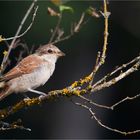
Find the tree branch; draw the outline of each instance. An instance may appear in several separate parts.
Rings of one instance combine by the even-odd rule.
[[[108,19],[111,13],[109,11],[108,13],[107,4],[106,0],[104,0],[104,12],[102,14],[104,17],[104,42],[103,47],[101,55],[99,51],[96,59],[96,63],[93,70],[92,75],[92,80],[90,84],[92,85],[93,80],[96,74],[99,69],[105,62],[107,48],[108,36],[109,35],[108,30],[109,30],[108,27]]]
[[[53,40],[59,29],[60,24],[62,19],[62,13],[60,13],[58,17],[58,21],[56,26],[54,30],[50,39],[49,43],[50,43],[54,44],[52,43],[53,41]]]
[[[112,72],[107,74],[100,80],[93,84],[93,88],[94,88],[98,85],[107,80],[107,78],[109,78],[118,72],[123,70],[123,69],[136,62],[140,60],[140,56],[137,56],[137,57],[127,63],[120,65],[122,66],[116,67],[116,69],[112,71]]]
[[[83,24],[87,23],[88,22],[84,22],[85,14],[84,12],[83,12],[78,22],[78,24],[77,22],[73,28],[71,25],[71,31],[69,35],[65,36],[62,37],[62,35],[59,39],[58,37],[52,42],[50,43],[55,44],[57,44],[55,43],[61,42],[70,38],[76,33],[79,32],[79,31],[81,28]],[[57,31],[59,28],[59,26],[56,26]],[[59,23],[59,21],[57,22]],[[62,18],[62,17],[61,16],[61,18]],[[58,24],[58,25],[59,25],[60,24]],[[58,36],[59,36],[59,35],[58,34]],[[49,40],[49,42],[50,42],[50,41]]]
[[[83,108],[84,108],[89,111],[92,116],[92,118],[94,118],[97,123],[102,127],[104,127],[104,128],[114,132],[116,132],[120,134],[127,135],[136,134],[134,133],[139,133],[140,131],[140,130],[128,131],[129,132],[119,130],[114,128],[112,128],[107,125],[106,125],[103,123],[102,122],[96,115],[91,108],[86,105],[79,103],[74,103],[77,105]]]
[[[34,19],[35,18],[38,7],[36,8],[34,13],[33,16],[31,24],[29,25],[25,32],[24,32],[20,35],[19,35],[22,28],[26,20],[34,7],[36,2],[38,1],[36,0],[34,0],[30,6],[21,22],[19,27],[14,37],[6,39],[8,40],[13,39],[10,45],[9,44],[8,52],[4,56],[3,60],[1,64],[1,69],[0,73],[3,73],[4,69],[5,71],[7,61],[11,51],[17,38],[23,36],[26,32],[27,34],[27,32],[31,27],[33,23]]]
[[[93,92],[98,91],[104,88],[109,87],[115,84],[127,76],[136,71],[137,71],[140,66],[140,60],[130,68],[124,72],[123,72],[118,76],[112,79],[107,82],[106,81],[102,84],[101,84],[94,86],[93,84],[92,89],[91,91]]]
[[[140,94],[137,94],[137,95],[130,97],[128,96],[119,101],[114,104],[110,106],[105,105],[94,102],[94,101],[87,98],[81,95],[77,96],[82,99],[88,103],[95,106],[100,108],[114,110],[114,108],[115,108],[124,102],[127,101],[133,100],[140,97]]]

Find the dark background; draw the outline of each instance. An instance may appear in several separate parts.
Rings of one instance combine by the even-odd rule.
[[[59,99],[26,109],[24,109],[6,119],[6,121],[11,122],[19,118],[21,118],[25,127],[29,127],[33,130],[30,132],[22,130],[12,130],[4,132],[0,132],[0,138],[10,138],[14,139],[19,138],[73,138],[101,138],[140,138],[140,133],[128,136],[125,136],[109,131],[98,125],[96,121],[91,119],[89,112],[71,103],[70,98],[59,98]],[[101,50],[103,43],[104,21],[102,16],[100,19],[92,18],[81,30],[81,31],[70,39],[56,45],[67,54],[66,56],[58,61],[55,72],[49,81],[42,87],[37,89],[46,92],[53,89],[60,89],[66,86],[90,73],[95,62],[96,55],[98,50]],[[116,66],[120,65],[129,61],[139,54],[140,46],[140,1],[109,1],[109,9],[111,13],[109,21],[109,34],[108,49],[106,63],[99,72],[96,81]],[[131,102],[125,102],[113,111],[101,109],[93,108],[95,110],[96,114],[103,122],[111,127],[119,129],[123,131],[132,131],[140,128],[140,99],[137,99]],[[26,35],[21,38],[22,42],[26,42],[30,48],[34,45],[38,47],[39,45],[47,43],[50,37],[50,29],[56,25],[57,18],[48,16],[47,11],[47,5],[58,9],[53,4],[47,1],[38,1],[39,9],[33,25],[30,31]],[[97,102],[102,104],[111,105],[116,102],[127,96],[134,96],[140,92],[140,88],[139,84],[140,80],[139,71],[122,80],[112,87],[93,94],[91,97]],[[6,37],[10,37],[14,35],[23,17],[31,2],[32,1],[0,1],[0,34]],[[70,28],[70,23],[78,20],[82,12],[91,6],[101,9],[102,7],[102,1],[71,1],[65,4],[73,7],[75,13],[64,12],[61,28],[62,26],[67,34]],[[13,94],[11,95],[1,102],[0,108],[3,108],[16,102],[22,99],[22,96]],[[10,57],[12,61],[11,66],[5,71],[7,71],[15,65],[15,57],[17,57],[21,49],[19,48],[12,52]],[[3,42],[0,46],[1,55],[0,53],[0,57],[2,61],[2,53],[6,48]],[[27,28],[31,20],[31,15],[25,25],[22,31]],[[29,92],[29,97],[37,96]]]

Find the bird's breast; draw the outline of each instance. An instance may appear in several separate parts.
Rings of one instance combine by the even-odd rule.
[[[53,73],[55,68],[55,65],[50,64],[46,64],[44,65],[34,72],[32,78],[33,76],[33,81],[37,81],[35,82],[41,85],[44,85],[46,83]]]

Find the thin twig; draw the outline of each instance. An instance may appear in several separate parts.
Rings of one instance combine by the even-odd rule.
[[[105,21],[104,25],[105,23],[104,27],[105,25],[104,30],[105,28],[104,33],[104,43],[102,53],[100,62],[101,64],[99,65],[104,64],[106,56],[107,47],[108,37],[109,33],[108,32],[108,20],[110,13],[111,12],[108,12],[107,8],[107,4],[106,0],[104,0],[104,13],[103,13],[105,20]]]
[[[80,29],[83,23],[85,17],[85,13],[83,12],[79,21],[74,28],[74,32],[79,32]]]
[[[1,73],[5,70],[6,66],[5,66],[11,51],[13,46],[14,46],[15,40],[16,42],[17,37],[19,34],[26,20],[34,7],[34,6],[37,1],[38,0],[34,0],[27,11],[24,17],[21,22],[19,27],[15,35],[15,36],[12,41],[9,47],[7,54],[5,55],[4,56],[1,66]],[[35,16],[35,14],[33,17],[33,21]],[[27,32],[30,28],[30,26],[29,26]],[[37,10],[36,8],[35,13]],[[32,25],[32,24],[33,23],[29,24]]]
[[[75,104],[88,110],[92,116],[92,118],[94,118],[98,124],[106,129],[110,130],[111,131],[116,132],[120,134],[127,135],[138,133],[140,132],[140,130],[128,131],[130,132],[123,131],[113,128],[112,128],[108,126],[103,123],[102,122],[96,115],[91,108],[86,105],[79,103],[75,103]]]
[[[112,86],[112,85],[117,83],[118,82],[122,79],[134,72],[137,71],[140,66],[140,60],[130,68],[124,72],[123,72],[118,76],[112,79],[107,82],[105,82],[102,84],[100,84],[95,87],[94,86],[93,84],[92,89],[91,91],[93,92],[98,91],[104,88]]]
[[[101,79],[94,84],[93,83],[93,88],[94,88],[98,85],[105,81],[105,80],[113,75],[119,71],[120,71],[130,65],[133,64],[133,63],[138,61],[139,59],[140,61],[140,56],[138,56],[129,62],[122,65],[114,70],[110,73],[107,74]]]
[[[133,100],[139,97],[140,97],[140,94],[138,94],[132,97],[127,96],[127,97],[123,99],[111,106],[111,108],[112,110],[119,105],[124,102],[128,100]]]
[[[31,28],[33,24],[34,20],[35,19],[38,8],[38,5],[35,9],[32,19],[31,23],[30,24],[24,32],[19,35],[13,37],[5,38],[1,39],[4,41],[9,41],[10,40],[19,38],[25,35]]]
[[[58,21],[56,26],[54,30],[50,39],[49,43],[50,43],[54,44],[52,43],[53,41],[53,40],[57,33],[59,29],[60,24],[62,19],[62,13],[60,13],[60,15],[58,17]]]
[[[104,12],[102,14],[104,17],[104,40],[103,47],[100,57],[98,53],[96,60],[98,60],[98,63],[95,64],[92,74],[92,80],[90,84],[92,84],[94,78],[97,72],[101,66],[105,63],[106,55],[107,48],[108,36],[109,35],[108,30],[109,30],[108,27],[108,20],[110,13],[111,12],[108,12],[107,8],[107,4],[106,0],[104,0]]]
[[[112,111],[112,108],[108,106],[99,104],[95,102],[94,102],[91,100],[81,95],[77,96],[89,103],[100,108],[111,109]]]
[[[76,33],[79,32],[80,28],[81,30],[82,25],[86,24],[88,22],[84,22],[85,14],[86,13],[82,13],[82,14],[77,24],[73,27],[71,27],[71,31],[69,35],[62,37],[58,39],[58,38],[52,42],[50,43],[55,44],[57,44],[55,43],[61,42],[70,38]],[[87,19],[87,21],[88,21],[88,20]]]
[[[94,77],[97,71],[97,69],[96,69],[98,66],[101,54],[102,53],[98,52],[95,65],[92,73],[91,72],[92,78],[92,80],[90,81],[90,85],[91,87],[94,79]]]
[[[97,107],[107,109],[114,110],[114,108],[115,108],[121,104],[122,103],[126,101],[133,100],[139,97],[140,97],[140,94],[137,94],[137,95],[130,97],[128,96],[114,104],[110,106],[100,104],[93,101],[81,95],[77,96],[80,98],[84,100],[90,104],[91,104]]]

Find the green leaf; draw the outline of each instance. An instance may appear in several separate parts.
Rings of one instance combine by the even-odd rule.
[[[62,5],[60,5],[59,8],[60,12],[63,12],[65,10],[72,12],[74,12],[73,8],[68,6]]]

